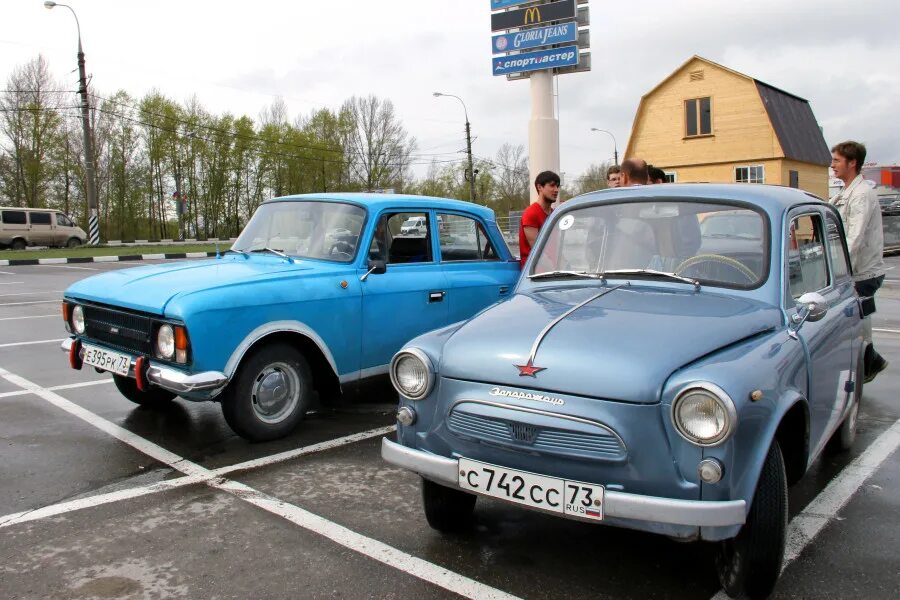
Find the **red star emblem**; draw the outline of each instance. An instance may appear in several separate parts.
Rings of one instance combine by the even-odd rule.
[[[526,365],[514,365],[519,371],[519,376],[529,376],[534,378],[538,372],[545,370],[547,368],[533,366],[531,358]]]

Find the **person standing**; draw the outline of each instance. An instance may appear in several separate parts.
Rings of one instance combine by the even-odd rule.
[[[648,167],[645,160],[638,158],[632,158],[624,161],[621,165],[621,170],[619,182],[620,187],[627,187],[639,185],[648,185]]]
[[[836,145],[831,149],[832,155],[831,167],[836,177],[844,182],[842,190],[828,201],[839,210],[844,225],[856,291],[863,300],[861,304],[864,321],[864,333],[866,346],[864,361],[864,382],[869,383],[889,364],[874,348],[872,341],[872,327],[870,315],[875,312],[875,293],[883,283],[884,277],[882,218],[879,203],[873,190],[863,179],[861,171],[866,155],[866,149],[863,144],[853,141],[847,141]]]
[[[520,268],[523,268],[541,228],[552,210],[551,206],[556,200],[559,194],[560,178],[557,174],[551,171],[543,171],[536,176],[535,183],[537,194],[537,201],[533,203],[523,212],[519,228]]]

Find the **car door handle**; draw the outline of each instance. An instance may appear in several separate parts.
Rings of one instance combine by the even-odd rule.
[[[499,295],[503,296],[508,294],[510,290],[509,286],[501,286],[499,289]]]
[[[429,303],[442,302],[443,298],[444,300],[445,293],[444,291],[433,291],[429,293]]]

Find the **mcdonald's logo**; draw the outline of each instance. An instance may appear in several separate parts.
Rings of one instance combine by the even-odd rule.
[[[541,21],[541,15],[539,7],[532,7],[524,10],[525,14],[523,24],[526,25],[540,23]]]
[[[549,22],[574,20],[576,15],[576,0],[557,0],[525,8],[491,13],[491,27],[492,31],[522,28]]]

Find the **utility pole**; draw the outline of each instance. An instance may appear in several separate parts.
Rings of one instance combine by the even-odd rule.
[[[473,162],[471,139],[470,122],[469,124],[468,117],[465,124],[466,130],[468,165],[470,192],[470,201],[474,203],[476,199],[475,174]]]

